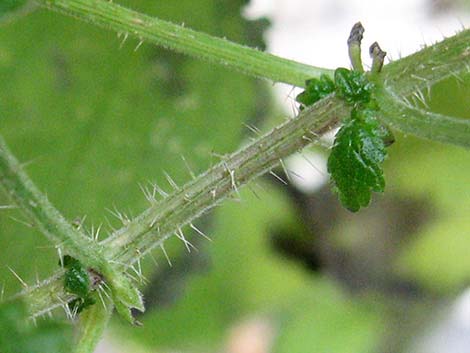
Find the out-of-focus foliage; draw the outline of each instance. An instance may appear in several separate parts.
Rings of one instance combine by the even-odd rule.
[[[11,14],[11,13],[25,5],[26,1],[27,0],[1,0],[0,3],[0,18],[4,17],[3,16]]]
[[[236,73],[164,50],[144,43],[136,50],[139,42],[77,21],[46,10],[39,10],[2,28],[0,35],[0,127],[5,138],[18,158],[27,164],[27,172],[54,204],[70,219],[87,216],[86,225],[105,223],[108,217],[113,225],[117,225],[107,208],[135,215],[147,206],[138,184],[156,180],[164,189],[170,190],[165,178],[165,171],[179,184],[191,179],[182,156],[197,174],[218,159],[210,154],[231,152],[238,147],[244,129],[243,122],[255,118],[261,106],[269,105],[269,99],[264,102],[256,100],[265,89],[263,83]],[[261,46],[261,29],[236,15],[245,1],[180,1],[176,4],[163,1],[134,1],[128,5],[139,10],[181,23],[183,21],[193,28],[248,44]],[[2,249],[0,278],[5,278],[6,294],[14,293],[21,287],[4,266],[8,264],[28,282],[33,281],[37,269],[41,278],[55,270],[57,261],[55,252],[38,232],[12,219],[26,220],[17,210],[1,210],[0,215],[0,245]],[[0,195],[0,205],[9,204],[4,195]]]
[[[381,336],[382,326],[379,314],[366,306],[371,304],[357,304],[341,293],[341,289],[327,277],[312,275],[295,263],[284,258],[273,249],[270,240],[270,232],[285,226],[297,227],[300,221],[291,208],[286,207],[289,203],[283,192],[263,182],[256,187],[259,199],[247,189],[241,193],[241,202],[227,202],[215,213],[216,221],[210,234],[214,242],[202,244],[211,256],[209,272],[194,274],[188,281],[187,286],[181,288],[180,299],[170,307],[158,308],[142,317],[143,327],[138,330],[131,330],[123,323],[118,327],[118,342],[129,335],[151,347],[171,348],[184,351],[195,352],[220,349],[227,336],[227,330],[233,325],[253,317],[266,317],[279,337],[274,342],[275,352],[301,352],[307,349],[311,352],[322,352],[334,340],[334,352],[366,352],[376,345]]]
[[[443,292],[454,291],[468,285],[470,262],[468,255],[470,251],[470,222],[468,216],[470,209],[470,189],[469,185],[470,161],[470,153],[466,149],[403,137],[391,151],[387,179],[393,183],[393,191],[411,196],[422,195],[435,209],[436,215],[416,236],[414,242],[403,251],[403,255],[397,265],[397,271],[416,279],[426,287]],[[431,95],[430,107],[433,111],[463,118],[470,119],[470,107],[467,100],[470,95],[470,74],[457,80],[452,79],[436,86]]]
[[[28,314],[26,309],[26,305],[18,301],[11,301],[0,304],[0,352],[5,353],[42,353],[46,352],[55,353],[65,353],[69,352],[72,345],[72,334],[71,325],[47,320],[40,320],[35,324],[28,320]]]
[[[273,309],[278,310],[279,306],[287,304],[292,293],[298,290],[302,291],[306,289],[305,276],[292,265],[276,256],[270,248],[267,233],[269,222],[292,219],[292,212],[288,210],[283,211],[283,206],[286,199],[275,192],[268,194],[261,192],[262,200],[258,200],[248,189],[241,193],[242,203],[229,201],[215,213],[216,220],[212,230],[208,235],[213,237],[213,242],[204,241],[201,245],[210,256],[208,271],[192,275],[185,287],[181,289],[180,298],[173,305],[166,308],[157,308],[142,318],[143,328],[129,332],[128,327],[123,326],[119,336],[130,334],[151,346],[174,347],[181,349],[196,349],[203,350],[203,347],[217,347],[223,338],[228,327],[244,317],[258,310],[269,313]],[[265,202],[269,204],[269,208],[265,207]],[[246,219],[240,224],[239,219]]]

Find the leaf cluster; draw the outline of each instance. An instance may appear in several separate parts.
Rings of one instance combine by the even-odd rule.
[[[323,75],[318,79],[313,79],[306,81],[306,90],[296,97],[302,109],[333,93],[349,104],[353,105],[351,116],[345,119],[342,126],[336,134],[334,144],[328,162],[328,169],[334,185],[334,190],[338,193],[342,205],[350,211],[355,212],[369,204],[371,197],[371,192],[384,192],[385,183],[381,165],[387,156],[386,147],[393,139],[389,130],[377,120],[378,107],[373,98],[374,84],[370,82],[364,73],[344,68],[337,68],[334,73],[334,82],[330,77]]]

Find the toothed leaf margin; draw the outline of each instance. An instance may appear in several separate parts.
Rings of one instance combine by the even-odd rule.
[[[365,207],[369,204],[371,197],[371,192],[384,192],[385,182],[381,165],[387,156],[384,140],[388,136],[388,132],[374,116],[376,112],[371,110],[360,110],[353,108],[350,118],[346,120],[336,135],[334,143],[328,162],[328,171],[331,176],[335,191],[338,192],[340,200],[344,207],[353,212],[357,212],[361,207]]]

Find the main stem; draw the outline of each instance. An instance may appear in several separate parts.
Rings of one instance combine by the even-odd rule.
[[[349,114],[349,107],[332,95],[301,113],[297,118],[289,120],[249,145],[234,153],[214,167],[173,193],[167,198],[155,204],[109,238],[100,244],[107,248],[106,258],[112,258],[115,262],[129,266],[157,246],[161,245],[167,238],[180,231],[182,227],[219,203],[251,180],[277,166],[282,159],[318,140],[319,137],[337,125],[341,116]],[[60,283],[60,274],[39,285],[28,288],[15,297],[23,297],[34,317],[62,304],[72,298],[66,296]]]
[[[104,302],[103,300],[103,304],[94,305],[86,310],[80,315],[80,319],[78,327],[79,339],[72,353],[90,353],[94,352],[96,346],[100,340],[113,312],[112,307],[112,303]]]
[[[165,239],[174,234],[181,235],[180,229],[219,203],[232,193],[237,193],[239,188],[258,176],[268,172],[279,164],[282,159],[300,150],[307,145],[318,140],[319,137],[339,124],[340,117],[347,115],[349,110],[345,103],[331,95],[330,97],[302,112],[294,119],[289,120],[244,148],[223,159],[220,163],[213,167],[160,202],[156,202],[146,211],[107,239],[103,243],[110,252],[107,256],[130,265],[138,258],[162,243]]]
[[[125,8],[110,1],[96,0],[35,0],[39,5],[115,31],[122,34],[124,40],[130,35],[143,42],[147,41],[175,51],[206,60],[210,62],[214,62],[249,75],[266,79],[276,82],[282,82],[302,87],[307,79],[325,74],[332,76],[333,70],[315,67],[286,59],[223,39],[206,34]]]

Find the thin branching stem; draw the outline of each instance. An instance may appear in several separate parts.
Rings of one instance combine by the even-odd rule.
[[[111,290],[111,295],[114,300],[116,308],[122,315],[126,312],[128,321],[132,321],[128,308],[133,307],[144,310],[141,296],[137,289],[131,285],[129,278],[122,274],[121,266],[112,263],[106,256],[103,246],[86,236],[64,218],[60,213],[39,190],[24,171],[22,167],[10,151],[0,135],[0,186],[7,194],[23,211],[40,231],[61,251],[78,259],[86,266],[92,268],[105,277]],[[37,303],[32,299],[30,308]],[[61,301],[58,297],[54,302]],[[61,295],[65,293],[61,290]]]
[[[349,109],[344,103],[333,96],[329,96],[303,112],[298,117],[287,122],[235,153],[223,159],[220,163],[159,202],[155,202],[150,208],[101,243],[106,249],[106,257],[121,265],[123,270],[173,234],[180,233],[181,228],[217,204],[251,180],[275,167],[279,161],[310,143],[317,141],[318,137],[338,124],[341,117],[349,114]],[[42,5],[99,25],[188,54],[225,65],[252,75],[302,86],[305,79],[330,71],[315,68],[274,57],[264,53],[200,33],[132,11],[111,3],[99,0],[36,0]],[[402,131],[409,131],[408,119],[393,119],[393,104],[423,92],[431,92],[434,84],[450,77],[468,73],[470,66],[470,31],[466,30],[407,58],[401,59],[384,67],[381,82],[383,92],[393,92],[388,96],[378,96],[378,103],[384,107],[383,121]],[[23,291],[19,296],[34,304],[31,308],[32,314],[42,313],[61,303],[63,291],[57,284],[59,274],[43,284]],[[415,119],[413,123],[413,134],[430,138],[426,128],[439,119],[443,121],[450,118],[435,114]],[[430,137],[465,145],[467,129],[446,128],[441,131],[446,136],[436,135]],[[55,292],[60,294],[60,300],[49,294]],[[465,121],[463,126],[469,126],[469,122]],[[387,102],[388,98],[397,102]],[[36,297],[43,298],[39,302]]]
[[[303,87],[307,79],[325,74],[332,76],[333,70],[311,66],[283,58],[220,38],[192,30],[186,27],[133,11],[110,1],[100,0],[35,0],[40,5],[61,12],[87,22],[116,31],[121,34],[124,41],[130,35],[141,41],[151,43],[211,62],[214,62],[249,75],[266,79],[276,82],[282,82]]]
[[[217,165],[163,200],[155,204],[102,243],[108,250],[105,257],[112,259],[114,264],[123,264],[123,270],[155,247],[161,245],[163,241],[180,230],[184,226],[219,203],[254,178],[270,170],[280,163],[280,159],[284,158],[314,142],[323,134],[338,125],[340,117],[349,114],[349,107],[332,95],[303,112],[296,118],[287,121],[264,136],[226,158]],[[23,297],[29,305],[32,316],[45,313],[48,309],[57,307],[63,304],[65,300],[71,300],[74,296],[68,296],[60,285],[61,273],[37,286],[27,288],[15,297]]]
[[[470,122],[468,119],[456,118],[443,115],[415,106],[405,99],[402,99],[393,92],[384,88],[377,92],[377,96],[381,104],[381,108],[380,112],[383,119],[392,127],[397,127],[403,132],[419,136],[434,141],[462,146],[470,149]]]
[[[96,346],[100,340],[113,312],[112,305],[108,300],[104,299],[102,303],[98,303],[86,310],[80,315],[78,327],[78,342],[74,349],[73,353],[94,353]]]
[[[66,14],[102,27],[108,28],[122,34],[126,38],[131,35],[145,41],[212,62],[218,63],[246,74],[278,82],[282,82],[301,87],[305,87],[305,80],[325,74],[332,76],[333,70],[311,66],[282,58],[178,25],[134,11],[105,0],[34,0],[40,5]],[[406,97],[417,93],[424,97],[434,84],[451,76],[458,77],[470,70],[470,30],[465,30],[457,35],[428,47],[406,58],[393,62],[385,67],[383,72],[384,84],[392,95],[382,95],[379,99],[379,103],[384,105],[385,111],[389,111],[394,105],[391,99]],[[452,136],[454,132],[460,134],[448,122],[453,120],[438,114],[430,115],[418,114],[427,119],[417,118],[409,125],[406,118],[397,119],[393,115],[386,113],[382,117],[383,121],[396,129],[425,138],[437,138],[442,142],[451,143],[466,146]],[[360,44],[364,30],[358,22],[348,41],[351,59],[356,70],[363,71],[360,57]],[[429,134],[429,128],[433,128],[444,125],[447,129],[440,134]],[[396,101],[395,105],[400,106],[400,101]],[[410,110],[401,105],[402,109]],[[468,127],[463,130],[468,132]],[[441,117],[443,122],[438,121]]]

